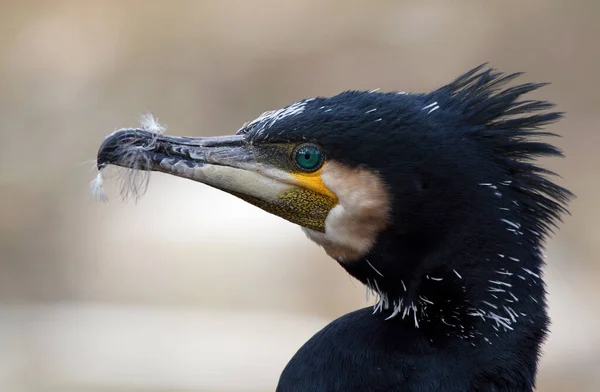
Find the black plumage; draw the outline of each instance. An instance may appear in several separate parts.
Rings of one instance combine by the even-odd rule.
[[[554,135],[541,129],[562,117],[546,102],[520,98],[544,85],[531,83],[507,87],[519,74],[506,75],[480,66],[429,94],[416,94],[349,91],[330,98],[321,97],[300,101],[278,111],[269,112],[242,127],[235,136],[210,138],[169,137],[141,129],[125,129],[109,135],[98,152],[98,168],[113,164],[141,170],[159,171],[202,182],[230,193],[303,227],[308,237],[321,245],[347,272],[366,285],[377,297],[376,305],[343,316],[320,331],[301,348],[284,369],[277,388],[279,392],[379,391],[434,392],[522,392],[534,389],[540,350],[549,329],[541,247],[564,213],[572,193],[549,180],[554,173],[535,164],[535,158],[561,156],[560,150],[541,139]]]
[[[344,268],[380,296],[376,309],[366,308],[341,317],[314,336],[291,360],[281,378],[277,391],[532,391],[540,352],[548,327],[541,251],[542,241],[563,212],[570,193],[545,177],[552,173],[535,165],[531,160],[540,156],[561,156],[559,149],[536,139],[550,135],[539,128],[558,119],[561,113],[543,111],[553,106],[546,102],[517,100],[542,84],[526,84],[504,89],[504,85],[516,77],[478,68],[430,94],[347,92],[332,98],[312,101],[303,116],[291,117],[276,125],[286,130],[281,136],[318,141],[330,158],[352,165],[365,165],[381,174],[392,195],[392,225],[380,235],[374,247],[359,262],[341,263]],[[275,131],[263,134],[276,138]],[[396,310],[396,317],[386,319]]]

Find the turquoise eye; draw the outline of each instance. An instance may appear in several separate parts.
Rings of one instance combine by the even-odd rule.
[[[294,154],[294,158],[296,163],[298,167],[305,171],[315,171],[319,169],[322,165],[324,160],[322,150],[321,152],[320,148],[314,145],[301,145],[295,149]]]

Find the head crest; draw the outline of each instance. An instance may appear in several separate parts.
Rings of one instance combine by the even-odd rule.
[[[445,107],[453,111],[461,122],[467,126],[469,137],[482,145],[505,172],[508,184],[520,194],[520,201],[541,233],[546,233],[559,221],[562,213],[567,213],[566,205],[572,195],[568,190],[553,183],[546,176],[557,174],[531,163],[535,158],[546,156],[563,156],[561,150],[552,145],[538,140],[542,137],[558,135],[540,130],[541,128],[561,118],[563,113],[546,111],[555,106],[547,101],[527,100],[519,100],[521,96],[542,87],[548,83],[527,83],[510,87],[505,87],[522,73],[506,74],[489,69],[483,70],[484,64],[464,74],[451,83],[430,94]]]

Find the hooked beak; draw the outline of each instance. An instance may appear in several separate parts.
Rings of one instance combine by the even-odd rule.
[[[142,129],[123,129],[115,132],[107,137],[99,148],[97,162],[99,171],[110,164],[136,170],[161,172],[197,181],[229,193],[287,220],[313,230],[324,232],[325,220],[329,212],[337,203],[336,198],[302,186],[292,174],[273,166],[261,162],[256,158],[262,156],[258,148],[247,142],[244,135],[213,137],[179,137],[162,135]]]

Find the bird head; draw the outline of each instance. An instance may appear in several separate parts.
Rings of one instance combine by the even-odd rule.
[[[477,297],[492,304],[489,291],[502,276],[496,273],[516,274],[517,265],[507,259],[537,259],[538,246],[564,208],[569,192],[546,179],[548,172],[530,162],[533,157],[561,155],[557,148],[534,139],[548,135],[538,128],[559,118],[560,113],[546,112],[552,105],[538,101],[519,101],[520,96],[538,88],[542,84],[528,84],[504,88],[517,74],[507,75],[479,67],[427,95],[389,92],[348,91],[332,97],[305,99],[278,110],[267,112],[245,125],[231,137],[177,137],[160,134],[142,128],[119,130],[106,138],[98,151],[98,169],[110,164],[146,171],[157,171],[203,183],[229,193],[302,227],[308,237],[321,246],[350,273],[380,295],[378,307],[396,314],[413,311],[417,324],[417,310],[439,301],[460,302]],[[536,276],[534,267],[524,262],[522,266]],[[497,298],[509,295],[506,290],[492,295]]]

